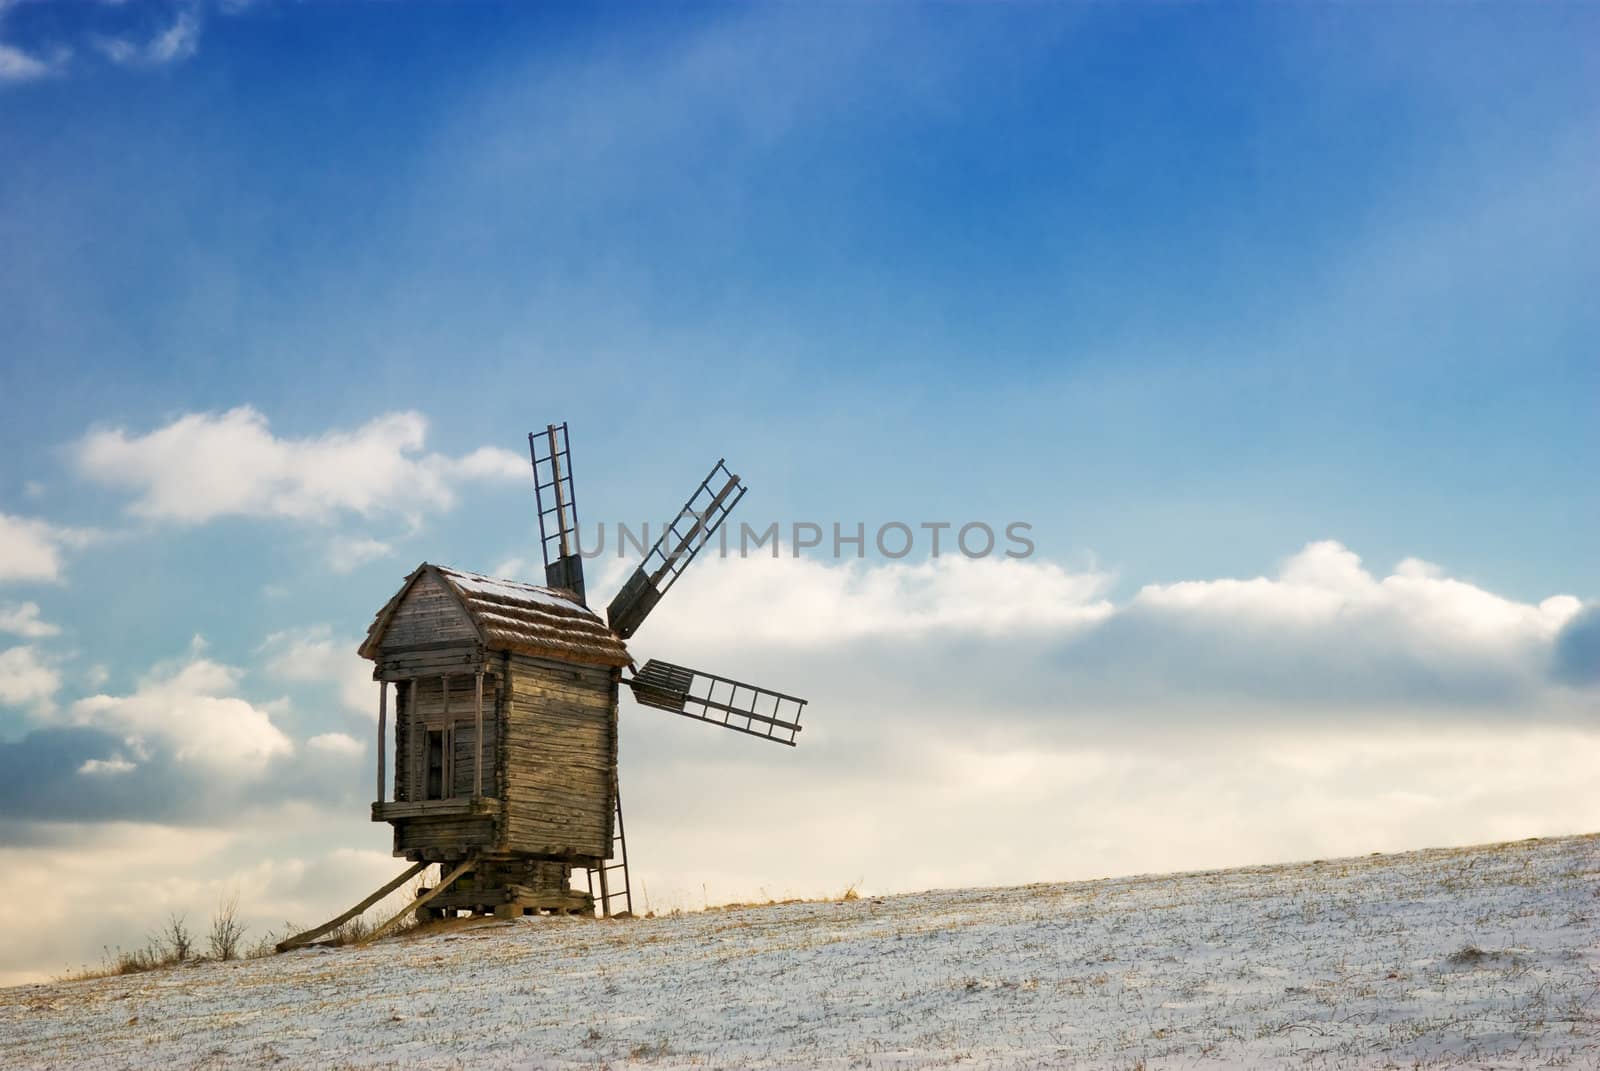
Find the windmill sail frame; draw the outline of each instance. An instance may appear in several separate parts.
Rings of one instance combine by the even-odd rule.
[[[623,640],[631,637],[651,611],[714,534],[748,489],[726,467],[724,457],[719,459],[645,556],[641,563],[608,606],[607,623]],[[712,490],[713,482],[720,480],[720,489]]]
[[[792,747],[801,728],[799,721],[807,700],[729,678],[651,658],[626,682],[640,704],[668,711]]]
[[[544,434],[529,432],[530,456],[533,468],[540,535],[540,546],[547,585],[572,591],[581,603],[587,605],[582,560],[578,546],[578,525],[567,423],[547,425]],[[546,493],[554,501],[546,507]]]

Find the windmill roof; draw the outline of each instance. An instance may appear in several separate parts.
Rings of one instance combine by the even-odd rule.
[[[487,648],[599,665],[626,666],[632,661],[624,645],[599,616],[565,590],[527,584],[424,562],[406,578],[405,583],[377,614],[360,649],[361,656],[375,660],[392,615],[418,578],[430,572],[440,578],[468,615]]]

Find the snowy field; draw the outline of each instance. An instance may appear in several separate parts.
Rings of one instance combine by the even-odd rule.
[[[917,1068],[940,1067],[1600,1067],[1600,835],[1193,874],[718,910],[666,918],[601,922],[554,918],[487,923],[355,949],[306,950],[269,960],[200,966],[133,976],[0,990],[0,1063],[8,1067],[536,1067]]]

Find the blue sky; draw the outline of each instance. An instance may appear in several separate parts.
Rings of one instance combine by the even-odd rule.
[[[418,493],[403,465],[377,477],[298,448],[411,412],[423,438],[372,433],[372,464],[520,449],[527,429],[570,420],[585,520],[653,518],[674,507],[719,454],[748,479],[744,520],[1031,522],[1042,572],[1014,588],[930,573],[707,570],[644,638],[646,654],[681,646],[771,669],[774,685],[816,696],[822,746],[791,790],[870,772],[868,739],[898,723],[848,706],[894,664],[911,676],[952,643],[986,673],[1056,679],[1081,708],[988,719],[991,751],[1077,760],[1046,725],[1105,717],[1127,761],[1146,762],[1151,727],[1217,724],[1216,705],[1260,707],[1309,734],[1361,717],[1510,734],[1549,725],[1596,746],[1584,667],[1535,686],[1539,666],[1595,650],[1583,606],[1598,598],[1600,307],[1600,119],[1593,48],[1600,11],[1579,5],[1432,7],[916,6],[585,8],[260,3],[0,6],[0,512],[57,554],[53,568],[0,570],[0,606],[55,631],[17,629],[0,732],[22,763],[44,746],[73,772],[92,757],[160,770],[181,803],[186,766],[155,732],[81,704],[201,667],[184,696],[243,702],[292,748],[214,824],[238,854],[192,875],[193,896],[245,856],[286,861],[230,825],[281,800],[356,816],[318,849],[382,851],[382,831],[359,826],[369,750],[343,667],[322,680],[273,677],[272,659],[297,642],[344,653],[407,570],[424,558],[487,571],[531,555],[531,491],[507,466],[455,481],[451,495]],[[1301,648],[1239,625],[1257,589],[1205,587],[1215,621],[1174,625],[1139,600],[1145,588],[1305,577],[1366,607],[1367,591],[1329,540],[1357,555],[1372,578],[1437,583],[1382,610],[1402,641],[1341,662],[1361,638],[1318,632]],[[823,658],[804,621],[758,650],[695,623],[690,612],[876,619],[874,576],[955,632],[877,649],[872,638]],[[1306,824],[1212,845],[1212,856],[1079,852],[1102,871],[1319,853],[1331,846]],[[846,884],[855,860],[816,856],[804,877],[757,859],[724,886]],[[288,509],[259,468],[270,457],[336,484],[316,508]],[[7,802],[51,843],[95,835],[94,793],[72,814]],[[1364,780],[1330,772],[1311,811],[1318,829],[1372,799]],[[1460,841],[1500,832],[1504,801],[1478,799],[1480,819],[1411,826],[1414,837]],[[692,889],[721,830],[708,819],[657,879]],[[1029,877],[997,858],[990,868],[872,876],[883,887]],[[663,808],[673,759],[700,738],[642,729],[634,754],[660,753]],[[315,767],[304,740],[339,733],[368,747],[344,766]],[[1449,646],[1491,619],[1508,629],[1494,655]],[[175,426],[198,428],[177,457],[157,454],[148,435]],[[1026,607],[1007,618],[958,611],[1004,590]],[[1428,753],[1441,783],[1461,775],[1470,752]],[[901,716],[937,703],[893,689],[880,698]],[[856,830],[860,858],[904,829]],[[198,824],[150,813],[148,837]],[[1116,624],[1077,637],[1103,601]],[[1571,822],[1529,807],[1526,828]],[[298,905],[281,879],[260,897]],[[1600,815],[1592,794],[1564,814]]]

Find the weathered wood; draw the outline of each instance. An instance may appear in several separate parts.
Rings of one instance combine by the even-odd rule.
[[[479,639],[478,631],[456,597],[431,570],[417,577],[388,620],[381,642],[382,649],[386,651],[423,644],[434,644],[452,640],[473,641]]]
[[[430,902],[449,886],[454,880],[476,863],[477,855],[472,853],[434,887],[418,897],[403,910],[369,934],[358,943],[365,944],[387,935],[401,922],[405,915]]]
[[[507,660],[508,677],[503,706],[504,729],[501,796],[505,800],[504,843],[511,850],[571,859],[609,855],[616,753],[616,673],[607,667],[594,667],[512,653]]]
[[[406,714],[409,747],[407,763],[410,774],[408,799],[419,800],[425,798],[426,788],[425,772],[423,766],[426,738],[417,710],[419,685],[422,678],[413,676],[408,683],[408,708]]]
[[[432,850],[458,855],[467,850],[488,851],[497,845],[496,820],[492,817],[455,816],[449,817],[419,817],[399,821],[395,823],[395,853],[414,858],[424,852]]]
[[[274,948],[280,953],[305,944],[343,924],[366,910],[426,868],[429,864],[425,862],[418,862],[347,911],[318,927],[304,931],[280,942]]]
[[[385,796],[387,732],[386,731],[388,682],[380,682],[377,736],[377,788],[375,801],[380,803],[384,801]]]
[[[449,672],[474,673],[483,663],[483,652],[476,646],[466,647],[453,643],[444,649],[430,652],[421,652],[408,649],[385,653],[374,668],[374,679],[403,680],[415,675]]]
[[[475,709],[474,768],[474,798],[482,798],[483,732],[483,695],[484,673],[480,670],[475,677]]]
[[[399,819],[431,817],[494,816],[498,811],[500,801],[490,797],[454,797],[434,800],[380,802],[373,805],[372,811],[375,821],[391,821]]]

